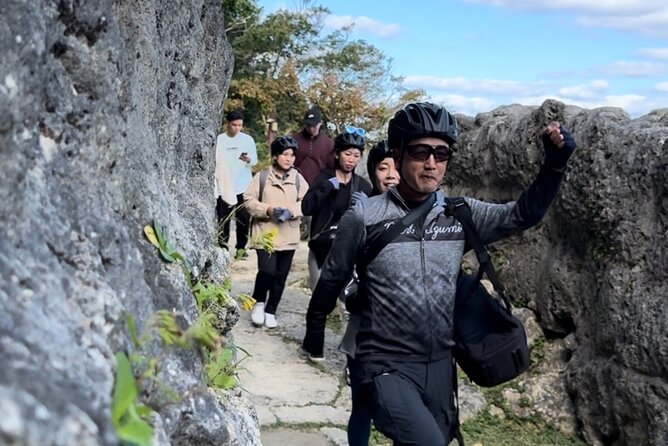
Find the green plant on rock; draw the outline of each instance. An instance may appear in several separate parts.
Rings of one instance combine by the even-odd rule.
[[[222,284],[208,283],[199,281],[192,287],[192,291],[195,297],[197,308],[201,312],[213,305],[225,306],[229,301],[231,290],[231,284],[227,281]]]
[[[224,340],[222,334],[226,329],[226,319],[232,286],[229,278],[222,283],[207,282],[201,280],[194,282],[190,264],[167,240],[164,228],[156,221],[151,225],[144,226],[144,232],[149,241],[157,248],[162,258],[168,262],[179,262],[184,272],[186,280],[192,291],[199,315],[195,321],[184,330],[177,323],[173,314],[166,310],[160,310],[150,319],[149,328],[155,331],[165,346],[190,347],[197,347],[202,354],[207,381],[213,387],[228,389],[237,386],[236,378],[240,362],[235,360],[237,347],[230,345],[221,349]],[[142,379],[152,380],[157,387],[163,387],[156,378],[158,370],[158,360],[135,352],[131,357],[132,362],[140,372]],[[138,337],[134,320],[127,318],[131,338],[136,350],[151,337],[147,332]],[[240,294],[237,298],[242,308],[250,310],[256,301],[248,294]],[[261,238],[261,244],[269,251],[273,251],[273,241],[276,233],[268,233]]]
[[[111,413],[112,421],[116,434],[123,444],[137,446],[150,446],[152,443],[153,429],[148,422],[152,413],[152,409],[138,402],[138,390],[130,361],[124,353],[116,353],[116,370]]]
[[[134,319],[127,313],[125,317],[133,348],[128,357],[137,378],[137,386],[145,390],[150,396],[158,394],[166,397],[169,402],[176,402],[180,400],[179,395],[170,387],[158,378],[160,359],[146,352],[147,346],[157,337],[164,347],[186,345],[182,331],[176,322],[173,314],[165,310],[160,310],[151,316],[143,332],[139,336]],[[159,351],[164,354],[164,348]]]
[[[169,263],[179,261],[187,265],[186,259],[171,245],[166,236],[163,226],[154,220],[153,225],[146,225],[144,228],[144,232],[147,238],[159,251],[162,258]]]
[[[172,313],[167,310],[158,310],[151,319],[150,326],[155,328],[161,340],[166,346],[177,345],[185,345],[185,340],[183,336],[183,331],[177,323]]]
[[[185,340],[191,341],[201,347],[205,348],[209,351],[214,352],[220,348],[221,342],[221,338],[214,324],[217,319],[216,315],[210,312],[205,311],[195,320],[185,332],[183,336]]]
[[[205,367],[205,371],[209,385],[216,388],[225,389],[236,387],[238,384],[238,373],[242,368],[241,363],[251,355],[248,352],[234,345],[230,345],[216,352],[211,352]],[[246,355],[239,360],[235,360],[236,353],[240,350]]]

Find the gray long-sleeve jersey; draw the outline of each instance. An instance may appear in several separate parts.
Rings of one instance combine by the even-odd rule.
[[[466,243],[463,228],[458,221],[444,213],[444,195],[438,190],[434,205],[423,221],[410,226],[384,248],[366,267],[362,275],[366,299],[357,340],[356,358],[365,359],[383,359],[421,361],[437,360],[446,355],[453,344],[453,314],[457,278]],[[396,190],[392,189],[387,193],[359,202],[342,217],[334,244],[326,261],[307,313],[307,333],[303,344],[307,351],[317,354],[322,352],[325,316],[334,308],[338,294],[351,276],[356,263],[360,260],[367,241],[403,217],[410,211]],[[490,204],[466,197],[471,208],[473,221],[483,242],[488,244],[534,225],[541,219],[556,194],[562,174],[544,167],[532,185],[517,201],[504,204]]]

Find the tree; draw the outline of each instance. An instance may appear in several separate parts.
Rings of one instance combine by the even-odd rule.
[[[244,110],[246,130],[256,139],[261,154],[265,150],[266,117],[275,113],[279,121],[279,134],[295,132],[300,126],[304,111],[311,105],[319,106],[323,112],[324,120],[338,131],[346,124],[356,125],[370,131],[379,130],[384,126],[398,99],[403,95],[424,96],[424,91],[406,91],[402,84],[402,79],[391,74],[391,59],[377,48],[363,40],[351,40],[349,26],[324,35],[320,32],[324,18],[329,12],[326,8],[312,5],[310,1],[303,1],[301,9],[294,11],[281,10],[261,18],[261,11],[252,0],[223,0],[223,6],[229,38],[235,54],[235,67],[225,106],[226,110],[237,108]]]

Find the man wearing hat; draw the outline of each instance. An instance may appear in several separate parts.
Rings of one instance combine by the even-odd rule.
[[[321,169],[326,168],[334,169],[334,141],[325,134],[320,132],[322,124],[322,115],[319,109],[313,107],[307,111],[304,117],[304,125],[303,129],[293,135],[298,144],[298,149],[296,152],[295,166],[310,185],[313,184]]]
[[[250,216],[244,205],[243,194],[253,178],[251,168],[258,162],[255,142],[251,136],[241,131],[243,127],[243,114],[239,111],[230,111],[226,116],[226,132],[218,135],[216,143],[216,160],[215,181],[217,202],[216,207],[218,222],[218,242],[221,247],[228,247],[231,214],[234,213],[236,228],[236,248],[235,259],[240,260],[248,258],[246,247],[248,241]]]

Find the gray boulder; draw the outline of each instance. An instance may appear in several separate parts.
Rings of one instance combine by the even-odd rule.
[[[623,445],[668,445],[668,318],[665,313],[668,290],[668,250],[665,243],[668,227],[668,108],[632,120],[622,109],[608,108],[586,110],[547,100],[541,107],[507,106],[474,117],[458,116],[462,131],[459,151],[449,167],[446,179],[452,195],[466,194],[490,201],[508,201],[516,198],[530,183],[544,158],[539,134],[551,120],[561,121],[573,134],[578,147],[557,199],[544,221],[536,228],[494,246],[494,256],[501,268],[502,279],[517,301],[535,311],[547,340],[573,337],[562,376],[566,385],[562,387],[553,375],[549,380],[553,389],[566,388],[565,396],[573,405],[581,433],[590,444]]]
[[[198,272],[217,278],[226,267],[226,258],[212,248],[214,219],[213,179],[214,141],[232,66],[231,50],[225,38],[219,0],[121,2],[110,0],[11,1],[4,3],[0,24],[0,292],[0,440],[5,445],[85,445],[117,443],[110,419],[115,353],[129,346],[122,312],[130,312],[141,327],[156,309],[176,309],[184,323],[194,320],[196,313],[192,295],[179,266],[162,262],[141,231],[155,219],[166,226],[169,238]],[[239,396],[215,397],[203,384],[201,359],[193,353],[167,354],[160,377],[184,395],[182,402],[159,409],[154,421],[156,443],[212,444],[259,445],[258,422]]]

